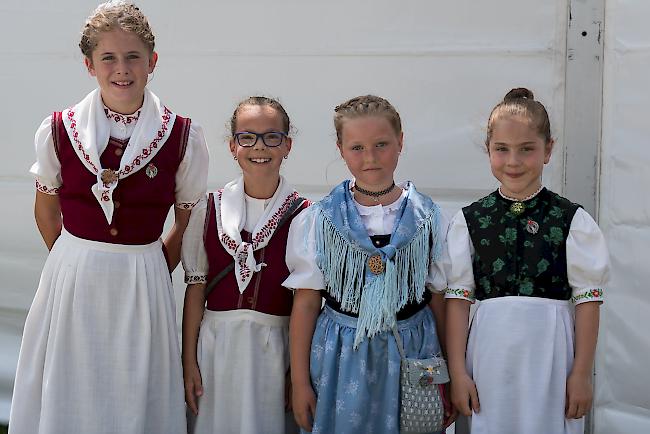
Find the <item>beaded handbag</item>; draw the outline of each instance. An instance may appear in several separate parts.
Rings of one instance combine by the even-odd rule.
[[[400,381],[400,433],[430,433],[444,430],[444,409],[443,392],[444,384],[450,381],[446,363],[444,358],[436,356],[426,359],[406,358],[401,339],[395,327],[393,327],[393,332],[401,358]]]

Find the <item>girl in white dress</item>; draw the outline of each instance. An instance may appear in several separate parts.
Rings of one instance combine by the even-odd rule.
[[[584,429],[584,416],[591,407],[593,394],[591,380],[598,328],[599,310],[608,273],[608,256],[603,236],[593,219],[579,206],[543,187],[541,181],[543,167],[549,161],[553,145],[547,112],[528,89],[511,90],[493,110],[488,121],[486,145],[493,175],[502,183],[498,190],[459,211],[452,220],[448,234],[450,265],[448,272],[449,286],[447,290],[447,339],[450,374],[452,379],[452,401],[462,415],[471,416],[471,433],[476,434],[582,434]],[[468,333],[469,308],[475,301],[478,305]]]
[[[289,117],[278,101],[264,97],[249,97],[238,105],[231,118],[230,151],[242,170],[242,175],[219,190],[211,193],[193,209],[189,225],[183,240],[183,258],[188,286],[186,291],[183,320],[183,361],[186,401],[191,412],[189,431],[193,434],[286,434],[297,430],[289,409],[289,374],[288,324],[294,295],[281,284],[289,273],[284,259],[290,221],[297,212],[308,205],[280,174],[281,163],[288,157],[292,146]]]
[[[201,128],[171,111],[145,85],[157,62],[153,35],[145,16],[133,5],[121,2],[102,3],[85,24],[80,45],[88,72],[97,79],[98,88],[72,107],[47,117],[35,135],[37,159],[30,172],[36,177],[35,215],[39,230],[50,251],[25,326],[17,370],[9,427],[11,434],[67,434],[74,433],[179,434],[186,429],[180,354],[177,337],[173,289],[169,273],[179,261],[182,236],[192,208],[204,195],[207,175],[207,150]],[[168,210],[175,205],[175,223],[164,244],[160,239]]]

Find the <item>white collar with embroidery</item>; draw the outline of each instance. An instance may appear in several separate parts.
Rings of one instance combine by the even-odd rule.
[[[119,170],[114,171],[101,168],[100,157],[108,143],[110,136],[110,121],[104,108],[99,89],[96,89],[74,106],[63,111],[62,116],[64,125],[73,147],[80,160],[89,171],[97,176],[97,182],[91,189],[102,209],[108,222],[112,222],[114,208],[112,194],[120,179],[127,177],[141,169],[148,167],[148,163],[162,147],[170,135],[175,119],[175,114],[162,104],[156,95],[145,88],[143,105],[138,114],[137,121],[121,161]]]
[[[299,195],[281,176],[279,185],[252,232],[251,242],[244,242],[241,238],[241,232],[246,220],[246,211],[244,185],[243,176],[226,184],[223,189],[214,194],[215,204],[217,229],[220,242],[226,251],[232,256],[235,263],[235,275],[240,293],[244,292],[254,273],[259,271],[265,264],[256,262],[253,252],[266,246],[277,228],[279,222]]]
[[[131,114],[123,114],[113,111],[109,108],[104,105],[104,111],[107,118],[115,123],[126,125],[129,125],[137,123],[141,112],[141,108],[135,112]]]

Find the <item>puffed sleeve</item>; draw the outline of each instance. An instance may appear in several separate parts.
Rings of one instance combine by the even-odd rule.
[[[56,154],[52,134],[51,116],[45,118],[37,130],[35,136],[36,160],[30,169],[30,173],[34,175],[36,179],[35,181],[37,190],[43,193],[53,195],[57,195],[62,184],[60,161]]]
[[[182,261],[185,272],[185,283],[189,284],[200,283],[206,283],[208,272],[208,264],[207,255],[205,249],[203,236],[207,205],[205,197],[202,197],[192,209],[188,225],[183,235],[182,246]]]
[[[569,283],[572,288],[572,302],[576,304],[593,301],[602,302],[604,287],[608,281],[609,267],[609,258],[604,237],[598,226],[591,216],[580,207],[573,217],[566,242],[567,266],[567,271]]]
[[[445,293],[447,286],[446,270],[449,266],[449,254],[447,244],[447,235],[449,223],[448,218],[441,212],[438,226],[436,230],[436,234],[439,239],[441,249],[439,258],[436,260],[431,260],[429,266],[429,272],[426,281],[426,286],[430,291],[438,293]]]
[[[316,263],[315,232],[316,210],[313,206],[304,210],[293,219],[289,231],[286,250],[286,264],[290,273],[288,277],[282,285],[291,289],[309,289],[320,290],[325,288],[323,275]]]
[[[209,155],[203,131],[203,129],[197,124],[191,122],[187,145],[183,159],[180,164],[176,174],[176,188],[175,195],[176,207],[183,209],[192,209],[197,203],[206,193]]]
[[[473,273],[472,260],[474,250],[469,233],[466,221],[462,210],[459,210],[451,221],[447,235],[447,240],[448,260],[446,274],[448,281],[448,287],[446,291],[446,298],[454,298],[467,300],[473,303],[475,300],[475,282]]]

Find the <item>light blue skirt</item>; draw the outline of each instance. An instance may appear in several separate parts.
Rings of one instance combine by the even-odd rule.
[[[359,434],[363,433],[394,434],[399,432],[399,386],[400,356],[392,331],[386,331],[362,342],[357,350],[353,349],[357,319],[337,312],[326,306],[318,318],[311,346],[310,367],[311,380],[317,399],[316,411],[312,434]],[[430,308],[426,307],[413,316],[397,323],[407,357],[428,358],[441,352],[433,316]]]

